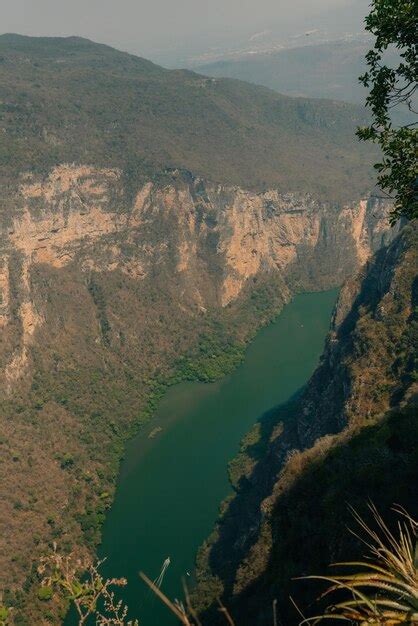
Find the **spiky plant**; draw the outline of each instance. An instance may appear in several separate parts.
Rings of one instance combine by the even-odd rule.
[[[399,508],[395,509],[400,518],[398,522],[398,538],[391,532],[374,506],[370,505],[378,530],[371,529],[357,513],[353,512],[365,537],[360,537],[369,550],[368,560],[335,564],[334,566],[356,568],[351,573],[339,576],[311,576],[307,578],[330,582],[331,586],[322,594],[321,598],[337,592],[345,597],[339,601],[330,605],[323,615],[304,619],[300,624],[312,623],[317,624],[325,620],[342,620],[361,626],[397,626],[403,624],[418,625],[418,560],[417,537],[418,524],[403,510]]]

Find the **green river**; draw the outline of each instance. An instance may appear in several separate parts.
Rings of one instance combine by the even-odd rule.
[[[155,419],[134,439],[128,444],[125,459],[122,465],[115,500],[105,522],[100,557],[108,557],[103,569],[106,576],[126,577],[129,583],[121,595],[130,608],[130,614],[139,617],[141,626],[168,626],[177,622],[139,579],[138,572],[142,570],[152,579],[156,579],[166,558],[170,557],[171,563],[166,572],[161,588],[170,598],[181,597],[181,578],[193,573],[196,551],[212,529],[217,516],[219,504],[231,491],[227,475],[227,464],[238,451],[240,440],[251,427],[267,410],[286,401],[307,382],[317,363],[323,347],[337,293],[332,291],[298,295],[283,311],[272,324],[260,331],[247,350],[244,362],[234,373],[213,384],[183,383],[170,388],[160,403]],[[148,435],[158,427],[163,428],[152,439]]]

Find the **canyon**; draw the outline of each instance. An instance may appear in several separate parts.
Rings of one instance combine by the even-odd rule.
[[[241,364],[246,347],[259,329],[270,323],[295,294],[338,287],[392,239],[398,230],[388,228],[388,203],[377,196],[370,168],[375,152],[354,139],[355,128],[366,120],[363,110],[349,104],[288,97],[237,81],[203,77],[188,71],[167,71],[147,61],[80,38],[40,38],[0,35],[0,522],[0,587],[5,605],[13,607],[16,624],[61,623],[67,607],[63,602],[45,604],[38,596],[37,562],[55,541],[64,552],[93,558],[101,538],[102,525],[113,500],[120,464],[128,440],[145,428],[167,388],[180,381],[215,381]]]
[[[387,225],[387,204],[371,198],[336,209],[305,194],[281,194],[276,190],[259,193],[205,182],[185,171],[170,172],[170,184],[159,186],[150,181],[139,186],[130,205],[124,203],[119,170],[63,164],[52,169],[46,176],[23,175],[9,216],[2,228],[1,319],[2,416],[2,454],[1,473],[4,492],[1,513],[2,546],[0,550],[4,585],[16,594],[28,575],[29,561],[55,536],[70,546],[84,546],[89,552],[99,538],[101,517],[95,518],[95,509],[104,511],[111,501],[117,469],[125,441],[146,418],[147,397],[155,391],[153,379],[160,377],[162,387],[174,375],[198,379],[203,373],[189,368],[194,359],[202,362],[202,335],[210,336],[209,367],[234,345],[241,351],[256,329],[269,321],[296,292],[337,286],[392,236]],[[33,546],[34,528],[38,544]]]
[[[27,350],[37,327],[45,322],[41,307],[36,308],[31,292],[30,275],[34,266],[62,269],[70,265],[86,276],[92,273],[119,272],[138,282],[148,278],[159,265],[176,276],[183,289],[178,306],[191,306],[203,312],[214,306],[225,307],[239,298],[251,279],[261,274],[277,273],[284,285],[292,278],[296,289],[338,285],[389,238],[385,203],[371,199],[345,206],[338,212],[314,200],[309,195],[281,194],[275,190],[257,194],[237,188],[212,185],[182,172],[173,172],[171,185],[161,188],[150,182],[139,188],[131,206],[124,206],[120,185],[121,174],[118,170],[98,169],[87,166],[62,165],[55,168],[42,181],[26,174],[14,200],[19,209],[4,226],[1,237],[2,259],[0,324],[6,330],[12,308],[10,292],[19,288],[12,282],[9,264],[15,261],[19,269],[21,298],[18,315],[21,326],[20,349],[9,356],[4,378],[9,387],[23,372],[28,360]],[[283,289],[284,301],[290,296],[291,290]],[[156,242],[153,237],[159,227],[161,234]],[[334,262],[333,267],[327,261],[331,257]]]

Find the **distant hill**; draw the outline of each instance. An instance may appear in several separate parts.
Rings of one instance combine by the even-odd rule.
[[[354,136],[356,126],[364,121],[364,112],[356,106],[322,100],[291,98],[240,81],[225,79],[208,79],[187,70],[166,70],[148,61],[81,38],[34,38],[4,34],[0,39],[0,162],[2,181],[7,182],[20,170],[45,170],[61,162],[81,162],[143,172],[148,177],[167,167],[184,168],[215,182],[237,185],[257,190],[278,186],[282,191],[311,191],[323,200],[348,201],[367,193],[372,185],[371,165],[373,158],[370,147],[359,143]]]
[[[364,87],[359,83],[358,78],[365,68],[364,57],[370,46],[363,39],[361,41],[340,41],[329,43],[310,45],[267,53],[249,54],[233,59],[223,60],[199,66],[198,70],[204,74],[217,77],[228,77],[244,80],[267,87],[288,95],[331,99],[364,104],[366,93]]]

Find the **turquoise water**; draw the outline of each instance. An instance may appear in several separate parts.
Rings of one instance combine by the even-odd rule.
[[[129,584],[123,591],[122,598],[129,604],[131,616],[139,616],[141,626],[168,626],[177,622],[139,579],[138,572],[143,570],[152,580],[157,577],[166,558],[170,556],[171,562],[164,576],[162,590],[171,598],[182,596],[181,578],[193,573],[196,551],[211,531],[217,517],[219,504],[231,491],[227,475],[227,464],[237,452],[241,438],[267,410],[286,401],[307,382],[317,363],[322,351],[337,291],[298,295],[271,325],[261,330],[247,350],[244,363],[232,374],[213,384],[183,383],[170,389],[160,403],[155,419],[142,433],[128,444],[126,456],[122,465],[115,500],[105,522],[100,557],[108,557],[103,570],[107,576],[128,578]],[[147,437],[157,426],[163,428],[152,440]]]

